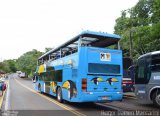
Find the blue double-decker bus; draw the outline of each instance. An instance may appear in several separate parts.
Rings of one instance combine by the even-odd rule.
[[[122,87],[121,85],[123,73],[122,60],[122,51],[117,48],[119,39],[120,41],[120,36],[113,34],[98,32],[88,31],[84,31],[72,39],[60,46],[50,51],[39,57],[36,72],[37,74],[35,84],[35,88],[37,91],[46,93],[55,96],[60,103],[64,100],[71,102],[94,102],[117,101],[122,101]]]

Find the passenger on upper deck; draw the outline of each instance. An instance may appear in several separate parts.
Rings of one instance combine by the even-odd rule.
[[[60,54],[59,51],[56,55],[56,59],[59,59],[60,58]]]
[[[82,48],[83,47],[88,45],[84,43],[81,43]]]
[[[73,48],[72,53],[72,54],[77,52],[78,49],[77,48]]]
[[[91,47],[91,44],[87,44],[87,46]]]
[[[62,57],[66,56],[67,55],[67,51],[65,50],[66,51],[62,51]]]
[[[89,44],[81,43],[82,48],[83,47],[88,46],[92,46]]]

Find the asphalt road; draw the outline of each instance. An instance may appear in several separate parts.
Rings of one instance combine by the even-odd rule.
[[[34,83],[31,82],[31,80],[27,80],[19,78],[16,74],[13,74],[9,76],[8,81],[8,89],[5,98],[4,104],[2,108],[2,114],[4,115],[8,114],[12,114],[20,116],[76,116],[74,115],[83,116],[97,116],[101,115],[102,111],[111,111],[112,109],[99,105],[92,103],[64,103],[62,104],[56,101],[55,97],[44,94],[39,93],[34,90]]]
[[[4,116],[55,116],[101,116],[116,116],[117,111],[121,113],[121,111],[126,110],[149,110],[158,111],[159,114],[159,108],[152,107],[154,106],[152,105],[142,105],[138,104],[136,99],[134,98],[129,98],[131,97],[124,98],[123,102],[100,103],[71,103],[67,102],[65,103],[61,103],[57,102],[55,97],[44,94],[39,93],[34,90],[34,82],[33,84],[31,80],[22,79],[17,76],[17,74],[13,74],[9,76],[8,81],[8,87],[2,107],[1,114]]]

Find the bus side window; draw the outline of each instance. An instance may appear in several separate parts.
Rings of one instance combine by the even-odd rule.
[[[59,59],[60,58],[60,54],[56,54],[56,59]]]
[[[138,78],[144,78],[144,67],[139,67],[138,70]]]
[[[66,51],[66,56],[67,56],[71,53],[69,51]]]
[[[67,51],[66,52],[66,56],[67,56],[71,54],[71,51],[69,50]]]
[[[55,75],[55,71],[51,71],[50,73],[50,77],[52,81],[54,81]]]
[[[43,80],[43,76],[42,72],[39,76],[39,80],[42,81]]]
[[[149,58],[147,57],[143,57],[145,58],[139,59],[138,64],[138,70],[137,68],[138,74],[137,72],[135,76],[136,80],[135,78],[136,82],[136,83],[140,83],[143,84],[141,83],[146,84],[148,83],[150,78],[148,77],[150,77],[149,64],[150,61],[145,60]]]
[[[65,57],[66,55],[66,51],[63,51],[61,57]]]
[[[74,48],[72,52],[72,53],[76,53],[77,52],[77,48]]]
[[[85,44],[83,43],[81,43],[81,46],[85,46]]]
[[[53,81],[62,82],[62,70],[57,70],[56,69],[55,74]]]

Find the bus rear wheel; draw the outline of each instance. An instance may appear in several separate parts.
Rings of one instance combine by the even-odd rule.
[[[57,92],[57,101],[61,103],[62,103],[63,99],[62,101],[62,91],[60,87],[58,87]]]
[[[39,83],[38,88],[39,93],[41,93],[41,85]]]
[[[153,94],[153,104],[159,107],[160,107],[160,91],[155,91]]]

